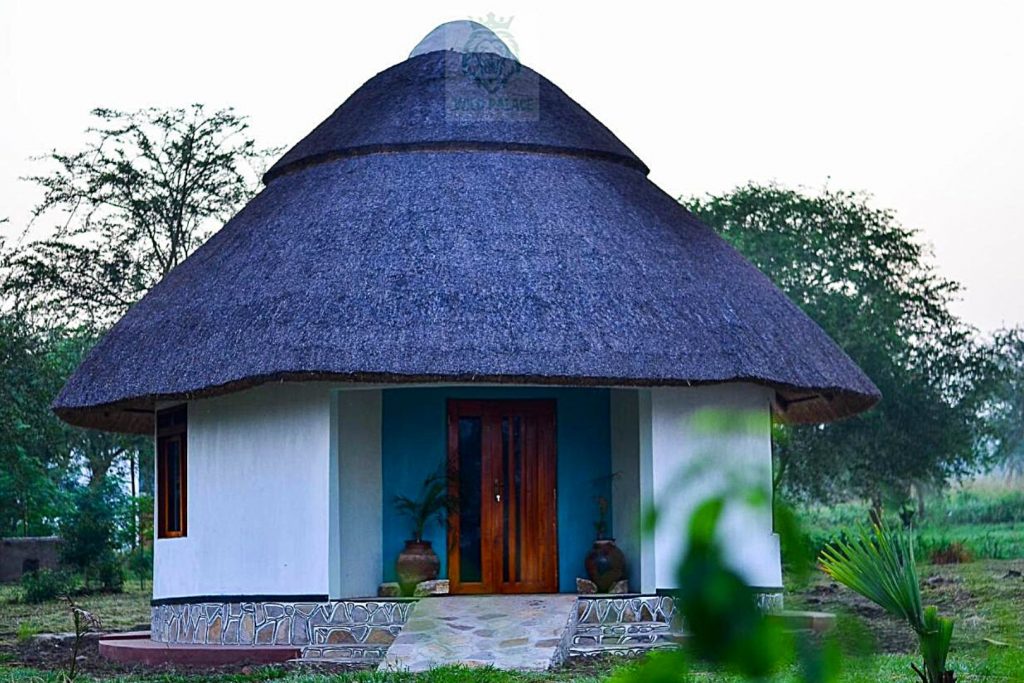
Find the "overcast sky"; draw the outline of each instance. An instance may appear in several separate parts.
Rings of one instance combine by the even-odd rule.
[[[268,146],[294,144],[372,75],[400,61],[434,25],[456,18],[508,17],[521,61],[543,73],[606,124],[652,168],[651,179],[672,195],[720,192],[747,181],[776,181],[793,186],[866,190],[932,245],[940,271],[967,287],[957,311],[983,330],[1024,323],[1024,13],[1021,3],[832,3],[728,2],[678,3],[451,2],[245,2],[0,2],[0,217],[8,216],[7,237],[20,233],[38,193],[18,178],[33,171],[29,157],[52,149],[77,149],[91,108],[171,107],[195,102],[233,107],[250,116],[257,141]]]

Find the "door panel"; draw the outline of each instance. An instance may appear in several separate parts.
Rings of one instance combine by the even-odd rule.
[[[555,401],[449,401],[449,486],[458,503],[449,520],[449,575],[453,593],[513,593],[557,591],[557,518],[555,464]]]

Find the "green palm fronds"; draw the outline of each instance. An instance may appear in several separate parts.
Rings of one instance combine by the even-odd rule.
[[[448,480],[442,473],[436,473],[427,477],[418,496],[414,498],[397,494],[394,498],[395,509],[401,514],[407,517],[412,523],[412,530],[413,540],[421,541],[423,536],[426,525],[432,517],[436,517],[438,524],[444,526],[448,512],[453,509],[455,498],[448,490]]]
[[[919,581],[914,558],[912,539],[908,533],[891,532],[883,523],[876,523],[868,530],[863,530],[851,541],[837,541],[826,546],[820,554],[819,561],[822,570],[835,580],[875,603],[891,614],[906,621],[918,636],[924,663],[924,671],[913,666],[923,683],[944,683],[952,680],[952,673],[946,671],[946,661],[949,650],[953,628],[953,619],[941,617],[935,607],[922,608]]]
[[[822,550],[819,562],[824,572],[840,583],[850,588],[880,606],[892,615],[905,620],[917,631],[923,629],[921,598],[912,544],[908,535],[890,532],[884,527],[877,524],[870,530],[862,530],[853,541],[839,541],[829,544]]]

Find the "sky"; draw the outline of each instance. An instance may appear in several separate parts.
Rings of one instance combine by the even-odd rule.
[[[81,147],[91,108],[177,107],[199,101],[212,107],[232,106],[250,117],[254,135],[263,146],[287,146],[299,140],[367,79],[403,59],[430,29],[448,20],[494,16],[506,23],[522,62],[548,77],[610,128],[652,169],[650,178],[672,196],[723,192],[748,181],[775,182],[812,191],[824,188],[867,191],[931,246],[938,271],[965,286],[955,311],[985,332],[1024,321],[1024,3],[804,2],[445,2],[193,2],[65,2],[0,0],[0,216],[11,219],[0,233],[13,240],[23,231],[40,191],[20,178],[41,168],[29,158],[51,150],[72,151]]]

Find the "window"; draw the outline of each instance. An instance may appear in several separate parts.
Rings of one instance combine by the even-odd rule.
[[[170,409],[157,412],[157,445],[158,537],[163,538],[184,537],[187,529],[187,407],[184,405]]]

